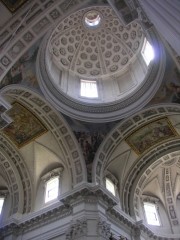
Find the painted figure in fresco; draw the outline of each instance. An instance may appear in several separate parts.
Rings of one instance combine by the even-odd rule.
[[[176,85],[175,83],[171,82],[168,86],[169,90],[170,90],[174,93],[172,97],[172,102],[175,103],[180,103],[180,86]]]
[[[82,149],[83,155],[85,159],[87,168],[88,176],[88,180],[90,183],[91,179],[91,175],[92,163],[94,159],[95,155],[96,152],[99,146],[104,138],[105,135],[101,133],[95,132],[92,133],[88,132],[78,132],[74,131],[75,135]]]

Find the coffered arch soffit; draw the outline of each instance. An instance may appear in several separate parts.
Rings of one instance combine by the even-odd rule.
[[[158,154],[158,157],[155,153],[154,156],[152,150],[146,157],[149,161],[145,161],[145,157],[143,157],[143,161],[147,162],[147,165],[142,167],[142,171],[139,167],[140,176],[136,170],[141,164],[135,166],[135,171],[137,175],[136,177],[132,177],[134,182],[132,183],[130,177],[127,178],[124,187],[127,188],[129,193],[128,204],[125,202],[127,199],[127,193],[124,194],[124,202],[123,204],[125,208],[130,214],[134,214],[138,219],[139,215],[139,211],[141,200],[145,197],[149,196],[154,197],[163,204],[165,208],[169,209],[169,206],[175,205],[180,193],[179,181],[180,177],[180,153],[179,149],[180,139],[178,139],[175,144],[173,141],[158,147],[158,149],[163,149],[163,154]],[[176,217],[174,217],[169,213],[169,217],[175,226],[174,221],[177,221]],[[151,187],[151,182],[156,181],[156,189]],[[170,146],[170,150],[168,149]]]
[[[66,1],[68,0],[55,0],[53,5],[49,4],[48,6],[44,6],[44,4],[40,1],[32,1],[32,4],[28,5],[24,7],[19,15],[17,14],[7,23],[6,28],[1,31],[0,34],[1,56],[0,57],[0,78],[2,79],[7,73],[10,69],[21,56],[39,39],[47,32],[47,30],[53,26],[59,21],[65,17],[71,12],[81,8],[87,4],[92,1],[86,1],[85,4],[83,0]]]
[[[73,186],[81,182],[86,180],[87,176],[85,162],[83,156],[76,139],[70,128],[61,114],[56,111],[37,93],[31,90],[26,88],[19,85],[12,85],[5,87],[2,91],[2,95],[4,99],[8,99],[11,101],[16,101],[20,103],[24,106],[28,108],[41,120],[44,125],[53,135],[57,142],[62,154],[61,158],[64,162],[63,163],[68,170],[71,177],[71,181]]]
[[[17,150],[8,140],[3,134],[0,134],[0,164],[4,172],[5,176],[4,181],[5,179],[10,196],[11,201],[11,205],[10,214],[13,214],[17,212],[22,213],[26,213],[31,211],[33,196],[33,191],[31,179],[26,165],[22,157]],[[21,183],[23,182],[24,184]]]
[[[177,117],[180,113],[180,108],[178,104],[170,104],[168,105],[163,104],[147,108],[142,111],[119,123],[109,134],[103,142],[100,147],[95,157],[93,164],[92,171],[93,175],[92,178],[95,183],[103,184],[103,179],[105,170],[112,164],[113,159],[117,158],[118,162],[118,152],[121,148],[121,153],[126,161],[129,156],[132,155],[133,159],[131,159],[134,165],[131,163],[128,173],[126,172],[127,176],[130,175],[129,172],[130,171],[135,168],[139,169],[140,163],[142,160],[142,166],[145,166],[144,162],[148,155],[148,153],[151,157],[154,150],[156,154],[156,158],[154,158],[154,162],[160,155],[166,154],[166,148],[168,153],[175,148],[176,150],[176,145],[179,141],[179,137],[178,133],[174,134],[174,132],[171,137],[166,138],[166,141],[160,141],[157,146],[157,142],[152,145],[149,149],[145,149],[142,153],[135,152],[133,148],[126,141],[129,136],[138,129],[140,129],[148,124],[160,119],[169,119],[170,116],[173,116],[173,120],[176,119],[173,124],[173,128],[178,128],[178,119]],[[117,156],[113,155],[116,151]],[[126,179],[126,176],[123,177]],[[138,166],[137,168],[136,163]]]
[[[28,10],[32,7],[31,11],[26,17],[27,19],[22,18],[23,14],[20,16],[17,15],[6,27],[6,31],[3,32],[0,39],[0,44],[2,44],[2,51],[0,61],[0,77],[3,78],[8,71],[21,56],[39,39],[49,30],[55,27],[57,23],[64,19],[73,11],[79,10],[89,3],[91,2],[87,0],[85,4],[83,0],[69,1],[56,1],[51,5],[45,9],[43,4],[39,2],[31,6],[27,6],[23,11]],[[153,71],[151,71],[153,75],[159,70],[159,75],[156,84],[152,84],[152,80],[154,77],[149,77],[149,81],[141,87],[136,95],[136,102],[133,95],[128,99],[122,102],[115,103],[113,110],[111,104],[106,106],[106,105],[102,108],[87,106],[83,104],[78,105],[73,103],[70,98],[64,98],[65,105],[69,104],[72,105],[72,114],[77,118],[80,113],[82,119],[84,115],[83,112],[86,111],[88,116],[86,120],[90,119],[89,115],[94,115],[91,121],[109,121],[109,116],[111,120],[117,120],[121,116],[125,117],[137,107],[139,109],[147,103],[151,99],[154,94],[155,89],[160,83],[162,79],[161,70],[164,71],[164,62],[161,62],[160,66],[155,66],[158,64],[154,64]],[[158,44],[157,48],[160,49],[160,55],[163,55],[163,59],[165,58],[163,48]],[[150,91],[146,96],[146,98],[142,97],[148,88]],[[65,111],[63,102],[62,106],[57,105],[61,110]],[[17,32],[16,26],[13,22],[20,24]],[[20,22],[23,22],[23,25],[21,26]],[[141,103],[139,103],[139,99],[141,99]],[[8,40],[8,44],[4,44],[7,42]],[[64,96],[62,96],[61,102]],[[74,111],[74,107],[77,108]],[[105,113],[101,112],[105,110]],[[105,117],[107,114],[107,120]],[[100,118],[97,120],[97,116]],[[113,117],[112,114],[112,109],[113,111]],[[15,35],[15,37],[10,37]]]

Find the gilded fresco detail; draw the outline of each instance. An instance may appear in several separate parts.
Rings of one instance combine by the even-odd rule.
[[[149,123],[139,129],[133,133],[128,137],[127,137],[126,141],[133,149],[137,154],[142,154],[143,152],[151,147],[156,144],[173,137],[177,136],[177,133],[171,124],[171,122],[167,119],[169,118],[162,118],[155,121]]]
[[[4,77],[0,83],[0,89],[1,89],[6,86],[13,84],[20,84],[23,86],[34,88],[34,89],[39,90],[39,86],[36,77],[36,70],[35,63],[39,46],[39,42],[38,42],[30,48],[13,66],[9,71],[5,77]]]
[[[20,8],[23,4],[27,2],[27,0],[3,0],[1,1],[8,9],[8,10],[12,12],[12,13],[16,12],[18,8]]]
[[[7,111],[8,116],[12,118],[13,122],[6,127],[4,128],[3,132],[14,142],[16,146],[21,147],[26,144],[38,137],[47,131],[47,130],[39,120],[28,110],[23,106],[20,104],[16,102],[11,109]]]

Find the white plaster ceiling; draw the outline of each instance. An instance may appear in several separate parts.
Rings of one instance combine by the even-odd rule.
[[[109,6],[98,6],[81,10],[72,14],[59,23],[53,32],[50,39],[49,49],[52,53],[53,61],[59,68],[74,72],[75,74],[79,75],[83,78],[94,78],[111,75],[117,73],[129,65],[130,61],[139,50],[144,38],[142,33],[142,29],[139,23],[135,21],[124,27],[120,20],[114,12]],[[88,12],[100,17],[100,22],[95,26],[89,26],[85,23],[85,19]]]

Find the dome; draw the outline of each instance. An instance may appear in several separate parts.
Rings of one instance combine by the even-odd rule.
[[[138,52],[143,42],[144,37],[142,33],[142,29],[139,23],[133,22],[125,27],[117,17],[113,10],[108,6],[106,7],[99,7],[81,10],[69,16],[59,23],[53,32],[50,38],[49,49],[52,54],[52,60],[57,67],[74,73],[82,78],[95,78],[104,77],[119,73],[119,72],[128,67],[133,58]]]
[[[121,119],[128,116],[138,109],[140,109],[151,100],[161,83],[164,72],[165,57],[163,48],[152,28],[148,34],[144,31],[137,19],[126,25],[124,25],[110,6],[93,6],[76,11],[59,22],[55,28],[51,29],[45,37],[40,49],[39,56],[37,63],[37,72],[40,85],[42,91],[48,100],[60,111],[69,116],[83,121],[92,122],[106,122]],[[144,59],[142,52],[144,44],[147,39],[153,44],[156,49],[154,59],[148,66]],[[82,93],[82,87],[86,88],[86,94]]]

